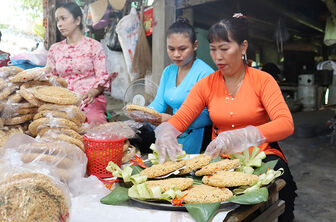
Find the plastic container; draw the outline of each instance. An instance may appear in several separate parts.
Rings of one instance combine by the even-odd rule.
[[[317,99],[316,95],[317,91],[316,90],[316,86],[312,85],[313,86],[307,85],[299,85],[298,88],[298,98],[301,102],[303,107],[303,111],[315,111],[317,107]]]
[[[94,175],[100,178],[105,178],[112,177],[112,173],[106,170],[106,167],[110,161],[112,161],[119,166],[121,166],[122,161],[123,147],[125,138],[120,139],[116,140],[97,140],[88,138],[84,136],[85,153],[86,153],[88,160],[87,169],[89,175]]]
[[[301,74],[300,76],[299,74],[298,81],[298,85],[309,86],[313,86],[314,84],[314,75],[312,74]]]

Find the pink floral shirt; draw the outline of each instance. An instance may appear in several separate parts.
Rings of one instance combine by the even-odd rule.
[[[104,51],[101,45],[98,41],[84,36],[81,41],[74,45],[68,45],[65,40],[54,44],[49,48],[47,66],[52,67],[52,74],[62,77],[68,82],[68,89],[84,95],[90,88],[97,88],[99,85],[109,90],[111,77],[107,70],[105,62],[106,58]],[[96,99],[101,102],[106,102],[104,95],[99,95]]]

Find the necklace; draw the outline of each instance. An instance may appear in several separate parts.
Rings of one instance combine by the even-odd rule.
[[[241,77],[237,82],[238,83],[234,83],[235,87],[231,88],[230,86],[230,90],[227,83],[227,86],[228,92],[231,97],[234,97],[242,84],[244,78],[245,76],[245,72]]]

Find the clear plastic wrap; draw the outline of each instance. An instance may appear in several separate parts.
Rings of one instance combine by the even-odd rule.
[[[84,154],[76,147],[63,143],[44,144],[36,142],[35,139],[24,134],[15,134],[6,142],[0,152],[0,218],[5,221],[21,222],[28,221],[41,221],[50,222],[69,221],[71,204],[70,193],[66,185],[62,181],[69,183],[84,176],[87,160]]]
[[[49,104],[44,104],[38,108],[38,112],[47,111],[45,110],[52,111],[62,111],[66,113],[67,113],[68,116],[72,118],[76,118],[80,120],[81,122],[85,122],[85,117],[86,119],[85,113],[78,108],[80,107],[73,105],[67,105]]]
[[[15,134],[9,138],[7,142],[3,145],[2,152],[3,152],[0,158],[0,162],[10,164],[14,166],[29,167],[35,168],[64,182],[69,183],[84,176],[86,171],[87,159],[86,155],[76,146],[65,142],[59,141],[48,142],[46,141],[40,142],[36,139],[24,134]]]
[[[162,123],[162,116],[160,113],[153,109],[148,107],[134,104],[127,104],[123,109],[125,115],[129,117],[138,122],[148,122],[156,126]]]
[[[42,173],[36,172],[32,169],[12,166],[8,165],[0,165],[0,177],[1,181],[0,186],[0,199],[1,203],[0,208],[0,215],[1,221],[18,222],[35,221],[48,222],[70,221],[70,214],[71,202],[69,190],[66,186],[55,178]]]
[[[110,122],[108,123],[102,124],[94,127],[90,129],[86,132],[85,136],[90,139],[101,140],[118,140],[124,138],[133,138],[135,135],[135,131],[126,123],[128,122]]]
[[[37,68],[27,69],[13,76],[9,77],[9,80],[14,83],[23,82],[27,82],[32,80],[43,81],[48,81],[48,77],[46,76],[50,75],[52,69],[50,68],[52,67],[35,67]]]

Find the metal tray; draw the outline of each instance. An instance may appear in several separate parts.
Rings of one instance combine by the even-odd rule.
[[[187,209],[183,206],[175,206],[170,203],[165,201],[155,200],[141,200],[133,198],[129,198],[133,201],[134,205],[143,208],[150,209],[154,209],[176,211],[187,211]],[[232,205],[236,205],[237,204],[230,202],[226,201],[221,203],[220,208],[224,208]]]

